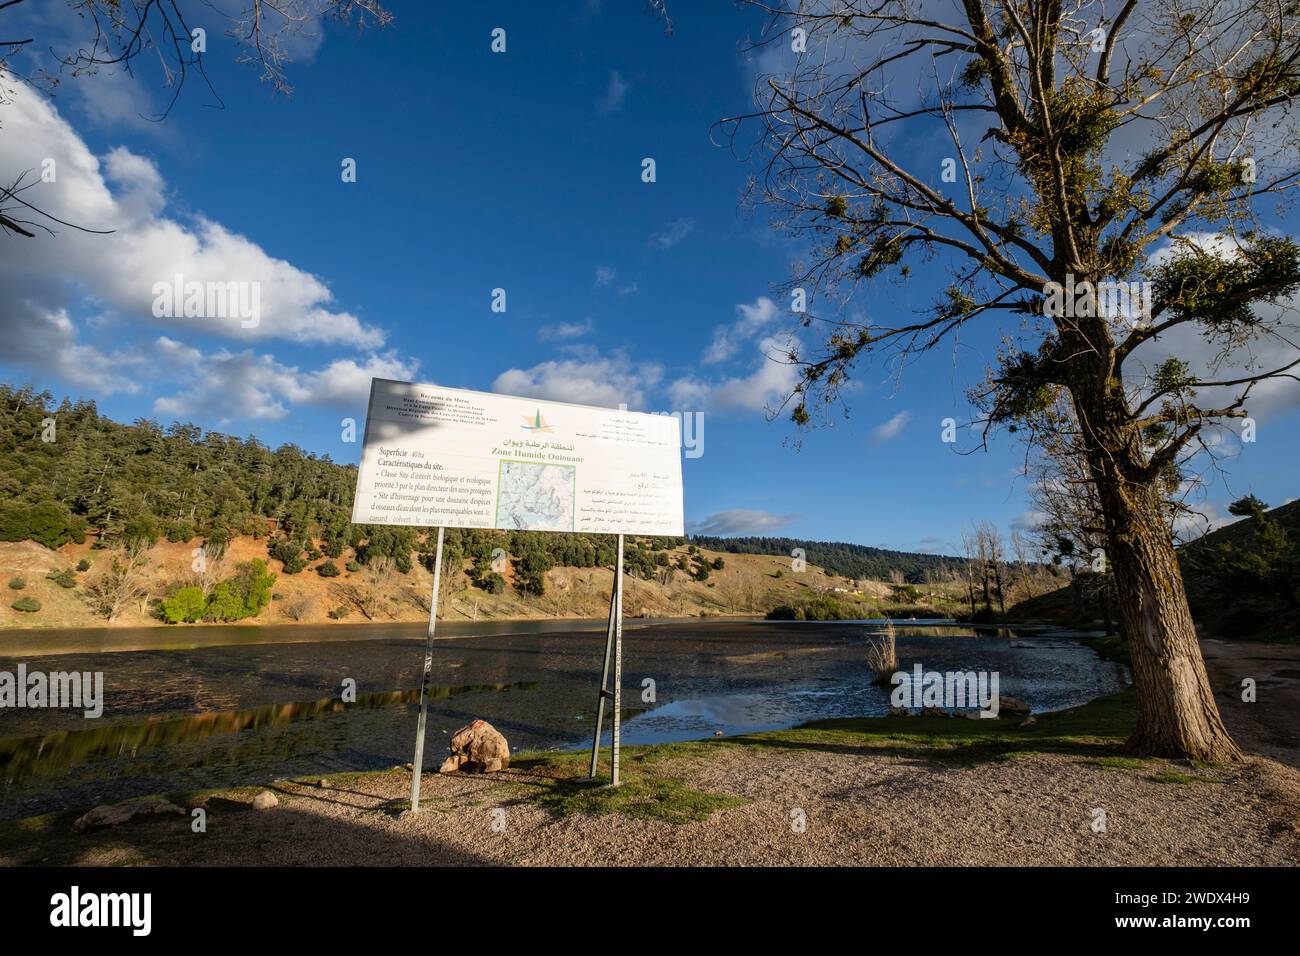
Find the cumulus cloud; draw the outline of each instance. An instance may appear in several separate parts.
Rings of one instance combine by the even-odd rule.
[[[511,368],[498,375],[491,385],[492,391],[505,394],[608,407],[624,405],[632,409],[645,408],[648,392],[659,383],[663,374],[662,367],[652,363],[633,364],[622,352],[603,357],[593,350],[582,350],[572,358],[542,362],[527,369]]]
[[[191,383],[174,394],[160,397],[154,401],[153,412],[159,416],[184,417],[209,414],[218,409],[223,421],[242,420],[281,420],[289,414],[290,406],[347,407],[365,406],[372,377],[408,380],[414,377],[418,364],[401,360],[391,353],[371,356],[361,362],[351,359],[336,359],[320,369],[305,372],[277,361],[271,356],[247,350],[236,352],[224,350],[206,356],[197,349],[164,336],[156,342],[158,358],[178,378]]]
[[[691,534],[714,535],[763,534],[784,528],[795,519],[796,515],[780,515],[761,510],[741,509],[735,509],[715,513],[688,523],[688,530]]]
[[[31,315],[55,316],[81,303],[93,303],[104,322],[116,320],[125,325],[161,324],[174,330],[209,334],[247,341],[277,339],[306,344],[345,345],[372,351],[383,346],[385,333],[337,306],[324,280],[267,252],[252,240],[205,216],[168,216],[167,185],[154,162],[119,146],[99,158],[39,92],[19,84],[3,114],[4,136],[0,138],[0,172],[9,182],[22,171],[42,171],[46,159],[54,160],[55,182],[40,182],[22,196],[58,218],[91,228],[114,230],[110,235],[93,235],[57,225],[54,237],[39,231],[35,239],[9,239],[0,265],[0,280],[10,301],[24,301],[28,309],[0,313],[0,335],[13,336]],[[247,283],[257,288],[261,315],[254,326],[236,314],[209,317],[155,316],[156,285],[173,283],[178,275],[187,283]]]
[[[769,297],[761,296],[751,304],[740,304],[736,306],[738,319],[730,325],[715,327],[713,340],[703,355],[702,361],[707,364],[717,363],[733,356],[743,344],[765,330],[777,318],[778,312],[776,304]]]
[[[758,364],[750,374],[709,380],[688,376],[677,379],[669,387],[669,395],[677,409],[717,411],[763,411],[780,403],[798,381],[798,370],[783,359],[795,342],[788,337],[770,336],[758,342],[758,349],[762,356]]]
[[[911,412],[904,410],[899,412],[886,421],[871,430],[871,441],[875,444],[880,444],[892,440],[900,434],[911,419]]]

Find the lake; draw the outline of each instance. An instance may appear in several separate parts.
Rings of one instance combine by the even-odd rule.
[[[266,784],[285,777],[385,768],[410,761],[413,747],[424,624],[268,627],[229,627],[0,631],[0,670],[104,672],[104,716],[89,721],[79,711],[0,709],[0,820],[161,792]],[[824,717],[886,714],[889,688],[873,687],[864,661],[867,642],[880,633],[881,622],[627,621],[624,636],[624,743],[653,743],[781,728]],[[605,638],[603,622],[441,622],[435,649],[425,766],[438,767],[451,732],[477,716],[495,724],[515,750],[590,746]],[[1074,706],[1125,687],[1129,673],[1063,633],[1042,629],[989,629],[926,621],[897,623],[899,666],[903,669],[998,671],[1002,695],[1020,698],[1040,712]],[[356,703],[340,700],[345,679],[356,681]]]

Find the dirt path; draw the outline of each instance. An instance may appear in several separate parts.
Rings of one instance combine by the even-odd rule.
[[[1244,748],[1273,758],[1292,767],[1300,768],[1300,646],[1255,642],[1232,642],[1206,638],[1200,641],[1210,680],[1227,726]],[[1255,680],[1256,701],[1252,703],[1242,701],[1243,681],[1246,677]]]

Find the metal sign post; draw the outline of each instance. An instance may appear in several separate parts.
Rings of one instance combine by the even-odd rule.
[[[432,596],[425,648],[414,759],[410,803],[411,811],[418,811],[424,750],[428,700],[432,666],[433,648],[440,588],[440,577],[443,555],[444,527],[438,526]]]
[[[603,670],[598,695],[598,710],[593,743],[589,779],[595,780],[597,771],[602,727],[606,700],[611,700],[612,757],[611,786],[619,786],[619,768],[622,654],[621,649],[622,627],[622,597],[624,534],[618,534],[617,553],[612,591]],[[607,687],[610,675],[611,656],[614,664],[614,683],[612,691]]]

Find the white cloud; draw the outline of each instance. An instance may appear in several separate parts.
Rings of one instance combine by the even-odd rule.
[[[716,381],[708,381],[688,376],[677,379],[669,387],[669,394],[675,408],[684,410],[729,411],[763,411],[778,404],[789,394],[799,377],[797,368],[783,359],[796,340],[772,336],[762,340],[758,347],[762,357],[757,367],[748,375],[724,378]]]
[[[305,372],[278,362],[271,356],[246,350],[239,352],[222,351],[205,356],[199,350],[164,336],[155,343],[160,362],[172,371],[177,379],[191,383],[179,392],[156,399],[153,408],[155,415],[178,417],[202,416],[216,412],[227,422],[235,420],[279,420],[287,416],[291,405],[330,407],[365,407],[372,377],[408,380],[414,377],[418,363],[402,361],[393,354],[371,355],[361,363],[353,359],[337,359],[320,369]]]
[[[629,86],[618,71],[611,69],[605,93],[597,106],[597,110],[600,115],[609,115],[621,109],[625,99]]]
[[[776,318],[778,314],[777,306],[769,297],[761,296],[752,305],[740,304],[735,307],[739,317],[731,326],[719,326],[715,328],[713,340],[703,355],[702,361],[707,364],[717,363],[733,356],[741,345],[765,330]]]
[[[579,338],[593,331],[594,325],[591,320],[579,323],[558,323],[542,326],[538,331],[538,338],[544,341],[565,340]]]
[[[785,527],[795,519],[796,515],[780,515],[760,510],[734,509],[712,514],[705,517],[688,523],[688,530],[691,534],[714,535],[765,534]]]
[[[652,234],[650,238],[650,243],[661,249],[670,249],[679,243],[691,233],[697,224],[697,220],[692,217],[682,217],[666,225],[663,229]]]
[[[904,410],[894,415],[887,421],[873,428],[871,432],[871,441],[876,444],[887,442],[898,436],[911,419],[911,412]]]
[[[605,287],[613,284],[617,274],[614,268],[602,265],[596,268],[594,286],[597,287]]]
[[[115,230],[110,235],[93,235],[53,224],[54,237],[39,231],[35,239],[7,238],[4,258],[0,258],[0,281],[10,301],[23,300],[38,314],[55,315],[83,301],[92,302],[104,321],[162,324],[178,330],[211,334],[247,341],[277,338],[299,343],[347,345],[370,351],[382,347],[385,333],[335,306],[329,289],[320,278],[264,251],[257,243],[204,216],[176,218],[163,214],[167,206],[166,185],[154,162],[119,146],[99,160],[40,92],[18,84],[11,103],[3,107],[4,136],[0,137],[0,172],[8,181],[24,170],[40,171],[46,158],[55,160],[56,182],[39,183],[22,196],[56,217],[91,228]],[[260,294],[260,320],[255,327],[244,328],[238,315],[221,318],[154,317],[154,283],[171,283],[178,274],[188,282],[255,282]],[[18,335],[23,317],[8,309],[0,318],[0,335]]]
[[[632,409],[644,408],[649,390],[656,386],[662,377],[662,367],[653,363],[635,364],[620,352],[612,356],[600,356],[592,350],[581,350],[575,358],[542,362],[528,369],[513,368],[499,374],[491,385],[492,391],[505,394],[608,407],[624,405]]]

